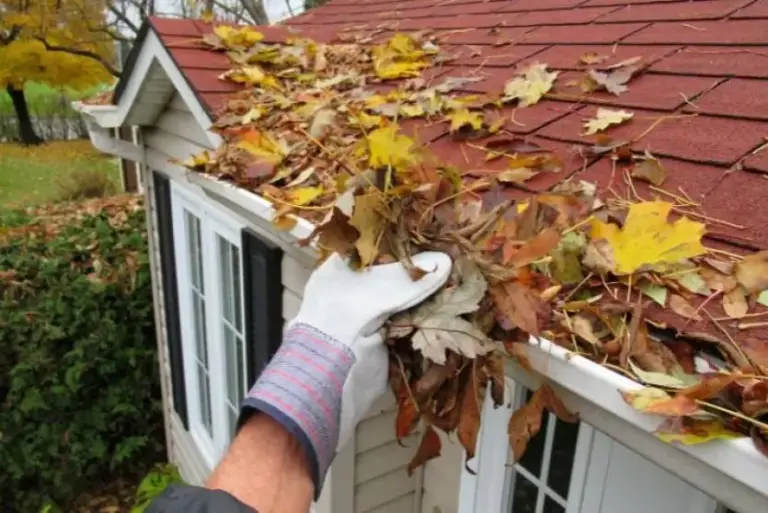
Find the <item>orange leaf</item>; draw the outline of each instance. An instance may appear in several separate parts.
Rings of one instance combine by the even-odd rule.
[[[549,228],[544,230],[528,241],[518,250],[513,253],[504,255],[503,264],[506,265],[510,264],[515,267],[523,267],[545,256],[557,246],[560,240],[560,234],[556,229]]]
[[[415,403],[408,397],[406,391],[406,397],[400,400],[396,420],[395,430],[397,439],[400,440],[411,434],[417,423],[419,417],[419,413]]]
[[[473,458],[475,454],[478,432],[479,432],[481,415],[481,406],[479,402],[484,397],[485,387],[485,383],[478,381],[474,367],[471,372],[471,378],[466,384],[462,398],[461,411],[458,429],[458,437],[467,453],[467,460]]]
[[[544,405],[543,406],[542,396],[544,392],[544,387],[540,387],[533,395],[528,403],[516,410],[510,419],[508,426],[508,431],[509,443],[514,455],[515,461],[520,461],[524,453],[531,438],[535,436],[540,430]]]
[[[675,397],[654,402],[647,406],[643,411],[647,413],[653,413],[668,416],[687,416],[696,414],[700,411],[696,402],[692,399],[678,393]]]
[[[440,456],[441,450],[441,441],[437,432],[430,426],[428,426],[421,440],[420,444],[414,457],[409,464],[407,470],[409,476],[412,476],[414,470],[423,465],[428,461],[432,459]]]
[[[517,282],[507,282],[492,286],[490,290],[496,309],[496,318],[503,328],[508,329],[519,328],[532,335],[538,336],[542,322],[548,318],[551,307],[541,299],[537,293]]]
[[[540,387],[539,389],[541,396],[542,405],[547,409],[553,413],[560,419],[566,422],[573,423],[578,422],[578,416],[569,412],[561,400],[549,386],[545,384]]]
[[[676,395],[682,395],[692,400],[705,400],[713,397],[721,393],[724,389],[741,377],[739,374],[719,374],[714,376],[706,377],[698,383],[690,387],[680,390]]]

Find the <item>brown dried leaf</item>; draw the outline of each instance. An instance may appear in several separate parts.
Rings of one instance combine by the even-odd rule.
[[[420,415],[416,405],[410,398],[406,390],[403,396],[399,402],[398,412],[396,418],[395,430],[396,438],[400,440],[411,434],[416,426]]]
[[[514,412],[508,424],[508,430],[509,444],[514,456],[514,461],[520,461],[526,450],[528,443],[539,431],[541,426],[544,407],[542,399],[543,392],[544,387],[542,385],[533,395],[527,403]]]
[[[457,358],[449,358],[445,365],[432,364],[425,372],[421,378],[414,384],[413,389],[414,396],[420,405],[426,404],[437,392],[447,380],[455,374],[457,367]]]
[[[515,281],[494,285],[490,290],[496,309],[496,317],[501,326],[506,329],[519,328],[532,335],[538,336],[542,325],[549,316],[551,308],[536,292]]]
[[[768,250],[765,250],[749,255],[735,265],[734,274],[739,283],[746,288],[749,293],[761,292],[763,290],[768,289]]]
[[[416,453],[414,457],[409,464],[407,468],[408,476],[412,476],[414,470],[423,465],[430,460],[440,456],[441,450],[441,441],[439,435],[431,426],[427,426]]]
[[[740,377],[738,373],[732,373],[728,374],[723,374],[706,377],[696,384],[690,387],[680,390],[676,395],[682,395],[692,400],[706,400],[716,396],[722,392],[727,387],[736,381]]]
[[[504,265],[510,265],[519,268],[526,266],[550,253],[559,244],[561,236],[559,231],[551,228],[547,228],[528,241],[519,249],[511,254],[505,254],[502,261]]]
[[[505,170],[496,175],[497,180],[504,183],[514,183],[521,184],[539,174],[537,171],[527,168],[518,168]]]
[[[462,398],[460,419],[458,429],[458,438],[467,452],[467,460],[473,458],[475,454],[477,441],[480,425],[482,405],[482,401],[485,394],[486,382],[478,377],[474,364],[470,371],[470,377],[465,386]]]
[[[749,307],[743,291],[741,287],[737,287],[722,296],[723,309],[729,317],[738,319],[743,317],[748,313]]]
[[[355,242],[355,246],[360,256],[362,267],[366,267],[372,264],[375,260],[379,253],[379,242],[387,220],[382,216],[380,211],[383,207],[382,196],[378,193],[371,193],[358,196],[355,199],[355,204],[353,213],[348,223],[359,231],[359,237]]]
[[[669,298],[669,307],[676,313],[684,318],[701,321],[702,317],[696,312],[696,310],[686,299],[679,295],[675,294],[671,294]]]
[[[659,160],[651,156],[647,152],[646,158],[634,165],[631,172],[631,176],[647,182],[659,187],[663,184],[667,177],[667,172]]]
[[[355,241],[359,238],[360,234],[356,228],[350,224],[349,219],[340,209],[334,207],[329,219],[321,225],[316,227],[312,234],[308,239],[310,240],[316,236],[318,246],[332,252],[336,252],[346,256],[354,247]]]
[[[579,59],[581,63],[588,65],[598,64],[608,59],[610,57],[603,55],[601,55],[595,52],[586,52]]]
[[[569,412],[561,400],[550,386],[545,384],[540,387],[542,406],[557,416],[561,420],[571,423],[578,422],[578,415]]]

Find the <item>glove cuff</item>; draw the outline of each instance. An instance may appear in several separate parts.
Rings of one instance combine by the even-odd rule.
[[[352,350],[328,335],[307,324],[297,322],[285,332],[283,343],[270,363],[258,379],[243,402],[240,415],[241,421],[253,410],[265,413],[285,427],[299,442],[306,452],[315,485],[316,500],[320,493],[325,475],[333,460],[338,442],[342,400],[342,389],[356,358]]]

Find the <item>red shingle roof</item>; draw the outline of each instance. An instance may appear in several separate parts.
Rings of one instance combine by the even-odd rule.
[[[334,0],[277,26],[261,27],[267,42],[300,34],[325,43],[355,40],[382,41],[399,31],[429,31],[444,51],[457,58],[424,73],[428,81],[440,76],[473,76],[483,80],[464,85],[465,92],[500,93],[517,68],[538,61],[562,72],[556,84],[557,93],[529,108],[503,108],[507,130],[527,136],[542,146],[566,153],[580,144],[593,145],[592,137],[582,137],[582,123],[602,104],[630,109],[634,114],[632,121],[606,131],[615,140],[626,140],[645,132],[633,149],[661,156],[670,176],[665,188],[680,194],[680,189],[702,204],[707,215],[725,222],[708,223],[708,245],[736,253],[768,248],[768,151],[759,151],[768,140],[768,0],[507,0],[487,1],[457,0]],[[203,49],[194,41],[212,28],[204,22],[156,19],[151,22],[203,103],[213,112],[238,85],[217,79],[217,75],[231,67],[227,55]],[[600,66],[607,66],[635,56],[642,56],[648,67],[628,83],[629,91],[617,97],[606,93],[582,94],[577,86],[568,89],[567,81],[584,73],[578,58],[588,52],[612,56]],[[484,154],[447,136],[448,124],[409,119],[401,124],[405,133],[415,134],[445,161],[458,163],[465,168],[483,164]],[[571,167],[556,175],[543,173],[526,183],[527,190],[512,190],[512,196],[545,190],[571,175],[620,190],[625,186],[607,158],[585,161],[579,156]],[[640,196],[650,199],[653,192],[641,183]],[[768,338],[768,330],[753,330],[757,338]]]

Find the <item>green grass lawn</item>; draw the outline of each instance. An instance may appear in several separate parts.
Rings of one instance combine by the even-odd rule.
[[[0,143],[0,208],[24,207],[63,199],[63,195],[78,182],[87,181],[93,182],[104,176],[118,189],[120,182],[118,161],[112,157],[104,155],[95,150],[87,139],[75,141],[58,141],[30,147],[9,143]]]

